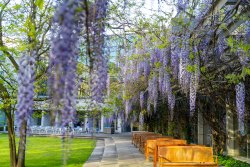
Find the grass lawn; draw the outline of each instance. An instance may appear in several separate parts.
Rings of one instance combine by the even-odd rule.
[[[62,162],[63,153],[62,150],[62,143],[60,138],[52,137],[28,137],[27,140],[26,164],[27,167],[61,167],[63,163]],[[68,156],[67,167],[82,167],[82,165],[88,158],[92,152],[95,146],[96,142],[95,140],[87,139],[70,139],[69,151]],[[0,167],[10,167],[9,158],[9,149],[8,136],[5,134],[0,134]]]

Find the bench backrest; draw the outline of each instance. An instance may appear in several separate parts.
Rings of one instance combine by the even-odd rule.
[[[174,145],[183,144],[183,145],[187,144],[187,141],[182,139],[172,139],[170,140],[157,140],[156,144],[157,146],[166,145]]]
[[[159,147],[158,149],[158,153],[159,157],[165,157],[163,158],[170,162],[214,162],[213,154],[213,150],[212,147],[196,146],[168,146],[164,147]]]
[[[148,139],[146,143],[146,146],[150,148],[155,148],[156,147],[156,143],[161,141],[165,142],[166,141],[176,140],[169,136],[161,136],[153,139]]]
[[[142,135],[141,137],[141,141],[140,139],[141,144],[144,144],[147,140],[152,139],[156,139],[154,138],[160,137],[163,135],[161,134],[148,134],[146,135]]]
[[[138,133],[133,133],[132,136],[132,140],[136,140],[137,139],[141,137],[139,136],[150,134],[156,134],[153,132],[140,132]]]

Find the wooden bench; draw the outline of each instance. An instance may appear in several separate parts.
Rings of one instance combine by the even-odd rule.
[[[135,138],[137,134],[148,133],[148,131],[133,131],[132,134],[132,144],[134,144]]]
[[[143,145],[142,144],[146,138],[148,138],[150,136],[163,136],[160,134],[153,133],[151,134],[141,134],[138,139],[136,147],[137,146],[139,148],[141,148]]]
[[[179,145],[187,145],[187,141],[186,140],[178,139],[164,138],[166,139],[162,138],[158,138],[160,139],[153,140],[149,140],[148,139],[146,148],[145,152],[145,156],[147,161],[149,158],[149,156],[152,156],[154,161],[154,166],[156,167],[157,162],[158,158],[158,147]]]
[[[218,167],[218,161],[217,157],[214,159],[212,147],[207,147],[201,146],[195,145],[197,146],[170,146],[158,147],[158,151],[159,165],[161,167],[165,166],[168,167],[213,167]]]
[[[147,154],[148,155],[152,152],[152,156],[153,156],[153,152],[154,151],[150,151],[155,148],[156,144],[156,141],[164,140],[165,142],[165,140],[170,141],[168,140],[173,140],[173,137],[169,136],[156,136],[158,137],[147,138],[146,142],[145,140],[144,152],[146,159],[148,159],[147,156],[148,158]]]
[[[163,137],[162,134],[153,134],[151,135],[147,135],[141,136],[141,139],[139,145],[139,149],[141,152],[145,152],[146,141],[151,139],[162,138]]]
[[[160,134],[152,133],[145,133],[141,134],[138,134],[136,135],[135,144],[136,147],[140,147],[141,143],[141,142],[143,139],[144,138],[147,136],[159,135]]]
[[[140,140],[140,136],[142,135],[151,134],[156,134],[153,132],[138,132],[140,133],[136,133],[132,134],[132,144],[134,144],[137,148],[137,144],[138,144]]]

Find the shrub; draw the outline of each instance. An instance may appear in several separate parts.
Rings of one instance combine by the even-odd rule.
[[[226,156],[220,156],[218,157],[219,165],[222,165],[226,167],[250,167],[250,163],[249,165],[248,163],[233,159],[232,157]]]

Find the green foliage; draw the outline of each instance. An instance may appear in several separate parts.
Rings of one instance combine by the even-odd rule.
[[[42,118],[42,112],[40,111],[34,111],[34,113],[32,115],[33,118]]]
[[[228,82],[232,84],[236,84],[240,82],[241,78],[241,76],[240,75],[232,74],[228,74],[228,76],[227,74],[225,78],[229,81]]]
[[[159,48],[157,49],[162,49],[166,48],[169,44],[168,41],[165,41],[163,42],[157,46]]]
[[[235,39],[231,36],[229,37],[227,42],[231,50],[231,52],[235,52],[239,50],[245,51],[244,52],[245,55],[246,53],[249,57],[250,45],[250,44],[246,43],[245,42],[241,40],[239,41]]]
[[[35,4],[41,11],[43,8],[44,4],[44,0],[36,0],[35,3]]]
[[[162,66],[161,62],[155,62],[155,66],[156,68],[160,68]]]
[[[220,29],[225,30],[227,30],[227,24],[226,23],[222,23],[220,26]]]
[[[250,76],[250,68],[246,67],[244,67],[243,66],[242,71],[241,75],[240,75],[243,80],[245,80],[245,78],[247,75]]]
[[[194,60],[195,56],[193,52],[190,52],[189,56],[190,60]]]
[[[191,73],[194,73],[197,69],[198,68],[197,65],[187,65],[187,71]]]
[[[227,77],[225,77],[228,81],[228,82],[232,84],[236,84],[240,82],[241,80],[245,80],[245,79],[246,76],[250,76],[250,68],[246,67],[243,67],[242,70],[241,74],[229,74],[225,76]]]
[[[222,165],[226,167],[249,167],[250,165],[250,164],[237,160],[233,159],[232,157],[226,156],[218,156],[219,165]]]
[[[102,114],[106,116],[113,112],[113,108],[110,106],[111,107],[106,106],[108,107],[103,107],[102,112]]]

